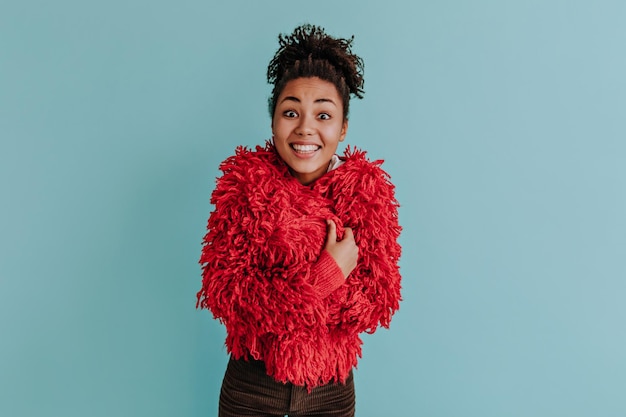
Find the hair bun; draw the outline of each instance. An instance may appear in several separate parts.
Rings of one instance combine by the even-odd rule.
[[[267,76],[268,82],[276,87],[290,70],[297,66],[297,62],[310,61],[326,61],[344,81],[350,94],[362,99],[364,93],[363,62],[360,57],[352,53],[351,47],[354,39],[354,35],[348,39],[332,37],[326,34],[323,28],[314,25],[306,24],[295,28],[290,35],[282,34],[278,35],[279,48],[268,67]]]

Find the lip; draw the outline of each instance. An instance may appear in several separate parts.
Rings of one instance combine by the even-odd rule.
[[[322,148],[320,145],[314,143],[298,142],[293,142],[289,144],[289,147],[293,155],[300,159],[309,159],[315,157]],[[296,151],[293,147],[293,145],[310,145],[315,146],[318,148],[316,150],[307,152],[300,152]]]

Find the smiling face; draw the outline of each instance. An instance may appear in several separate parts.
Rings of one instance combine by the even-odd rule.
[[[348,123],[343,114],[343,102],[334,84],[316,77],[310,78],[297,78],[288,82],[278,97],[272,121],[272,127],[274,144],[280,156],[289,167],[292,174],[301,183],[305,185],[312,183],[323,175],[327,170],[331,159],[337,149],[339,142],[343,141],[347,132]]]

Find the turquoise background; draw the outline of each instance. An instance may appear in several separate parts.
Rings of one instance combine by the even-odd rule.
[[[385,159],[401,202],[403,302],[389,330],[365,337],[364,355],[357,373],[357,416],[495,417],[626,416],[626,76],[626,3],[621,1],[442,1],[434,2],[326,1],[308,2],[238,1],[21,1],[0,4],[0,411],[1,416],[215,416],[219,388],[226,361],[223,328],[205,311],[195,311],[195,294],[200,285],[199,252],[218,164],[240,144],[257,145],[270,136],[265,70],[277,46],[276,36],[304,22],[318,23],[337,36],[356,35],[354,50],[365,59],[366,99],[353,102],[347,142],[367,149],[372,159]]]

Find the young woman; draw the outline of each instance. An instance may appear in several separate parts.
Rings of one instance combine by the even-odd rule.
[[[198,294],[198,305],[209,310],[227,327],[226,345],[231,356],[222,385],[219,409],[220,416],[354,416],[355,400],[352,370],[361,354],[360,332],[375,332],[378,326],[388,327],[393,313],[398,309],[400,297],[398,205],[388,176],[381,168],[382,161],[369,162],[364,152],[348,147],[342,156],[336,156],[338,144],[346,138],[350,95],[363,98],[362,60],[351,52],[352,39],[333,38],[317,26],[303,25],[290,34],[279,36],[279,48],[268,67],[268,80],[274,87],[269,103],[273,139],[253,150],[241,147],[219,166],[223,174],[218,180],[210,202],[216,207],[209,219],[200,262],[203,267],[203,285]]]

